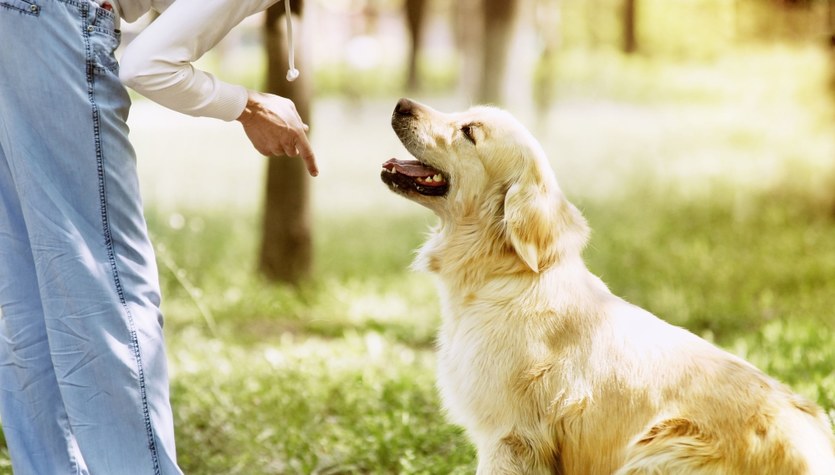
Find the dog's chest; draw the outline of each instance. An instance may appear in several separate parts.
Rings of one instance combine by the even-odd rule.
[[[439,337],[438,374],[438,384],[447,410],[454,421],[472,431],[490,431],[503,426],[517,426],[525,423],[531,408],[539,405],[538,401],[521,401],[519,397],[526,397],[520,385],[539,353],[546,354],[537,342],[529,340],[528,333],[516,323],[511,323],[506,315],[491,316],[465,311],[452,318],[445,318]]]

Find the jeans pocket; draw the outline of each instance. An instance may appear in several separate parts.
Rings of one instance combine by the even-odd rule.
[[[90,37],[90,44],[93,55],[93,59],[97,72],[104,72],[106,71],[118,74],[118,62],[115,56],[115,51],[119,45],[119,36],[118,32],[113,36],[102,34],[97,34],[94,32]]]
[[[24,14],[35,16],[39,16],[41,9],[39,4],[33,0],[0,0],[0,8],[4,8],[14,10]]]
[[[89,37],[95,68],[97,72],[107,72],[118,73],[118,62],[115,56],[115,51],[119,46],[121,39],[121,34],[120,30],[115,28],[115,17],[112,12],[106,10],[93,3],[89,14],[87,30]]]

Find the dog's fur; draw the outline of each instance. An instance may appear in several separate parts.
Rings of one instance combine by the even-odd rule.
[[[480,106],[461,113],[445,114],[403,98],[392,116],[392,126],[408,151],[421,162],[442,172],[450,187],[444,196],[428,196],[392,185],[393,190],[433,210],[441,221],[421,250],[414,265],[439,276],[443,318],[439,338],[438,385],[451,420],[464,427],[478,450],[478,474],[804,474],[835,475],[835,449],[830,422],[820,409],[743,360],[614,296],[602,281],[588,271],[580,255],[590,230],[580,212],[564,197],[540,145],[523,126],[503,110]]]

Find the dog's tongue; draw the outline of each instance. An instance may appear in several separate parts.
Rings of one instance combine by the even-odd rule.
[[[404,175],[414,178],[432,176],[440,173],[439,171],[427,166],[416,160],[400,160],[392,158],[387,161],[382,166],[389,171],[393,170]]]

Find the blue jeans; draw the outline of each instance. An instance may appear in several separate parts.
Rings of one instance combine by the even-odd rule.
[[[0,0],[0,418],[16,475],[90,474],[180,474],[175,454],[157,270],[143,215],[134,153],[129,141],[126,122],[130,101],[117,76],[118,65],[112,53],[120,41],[113,14],[88,0]]]

